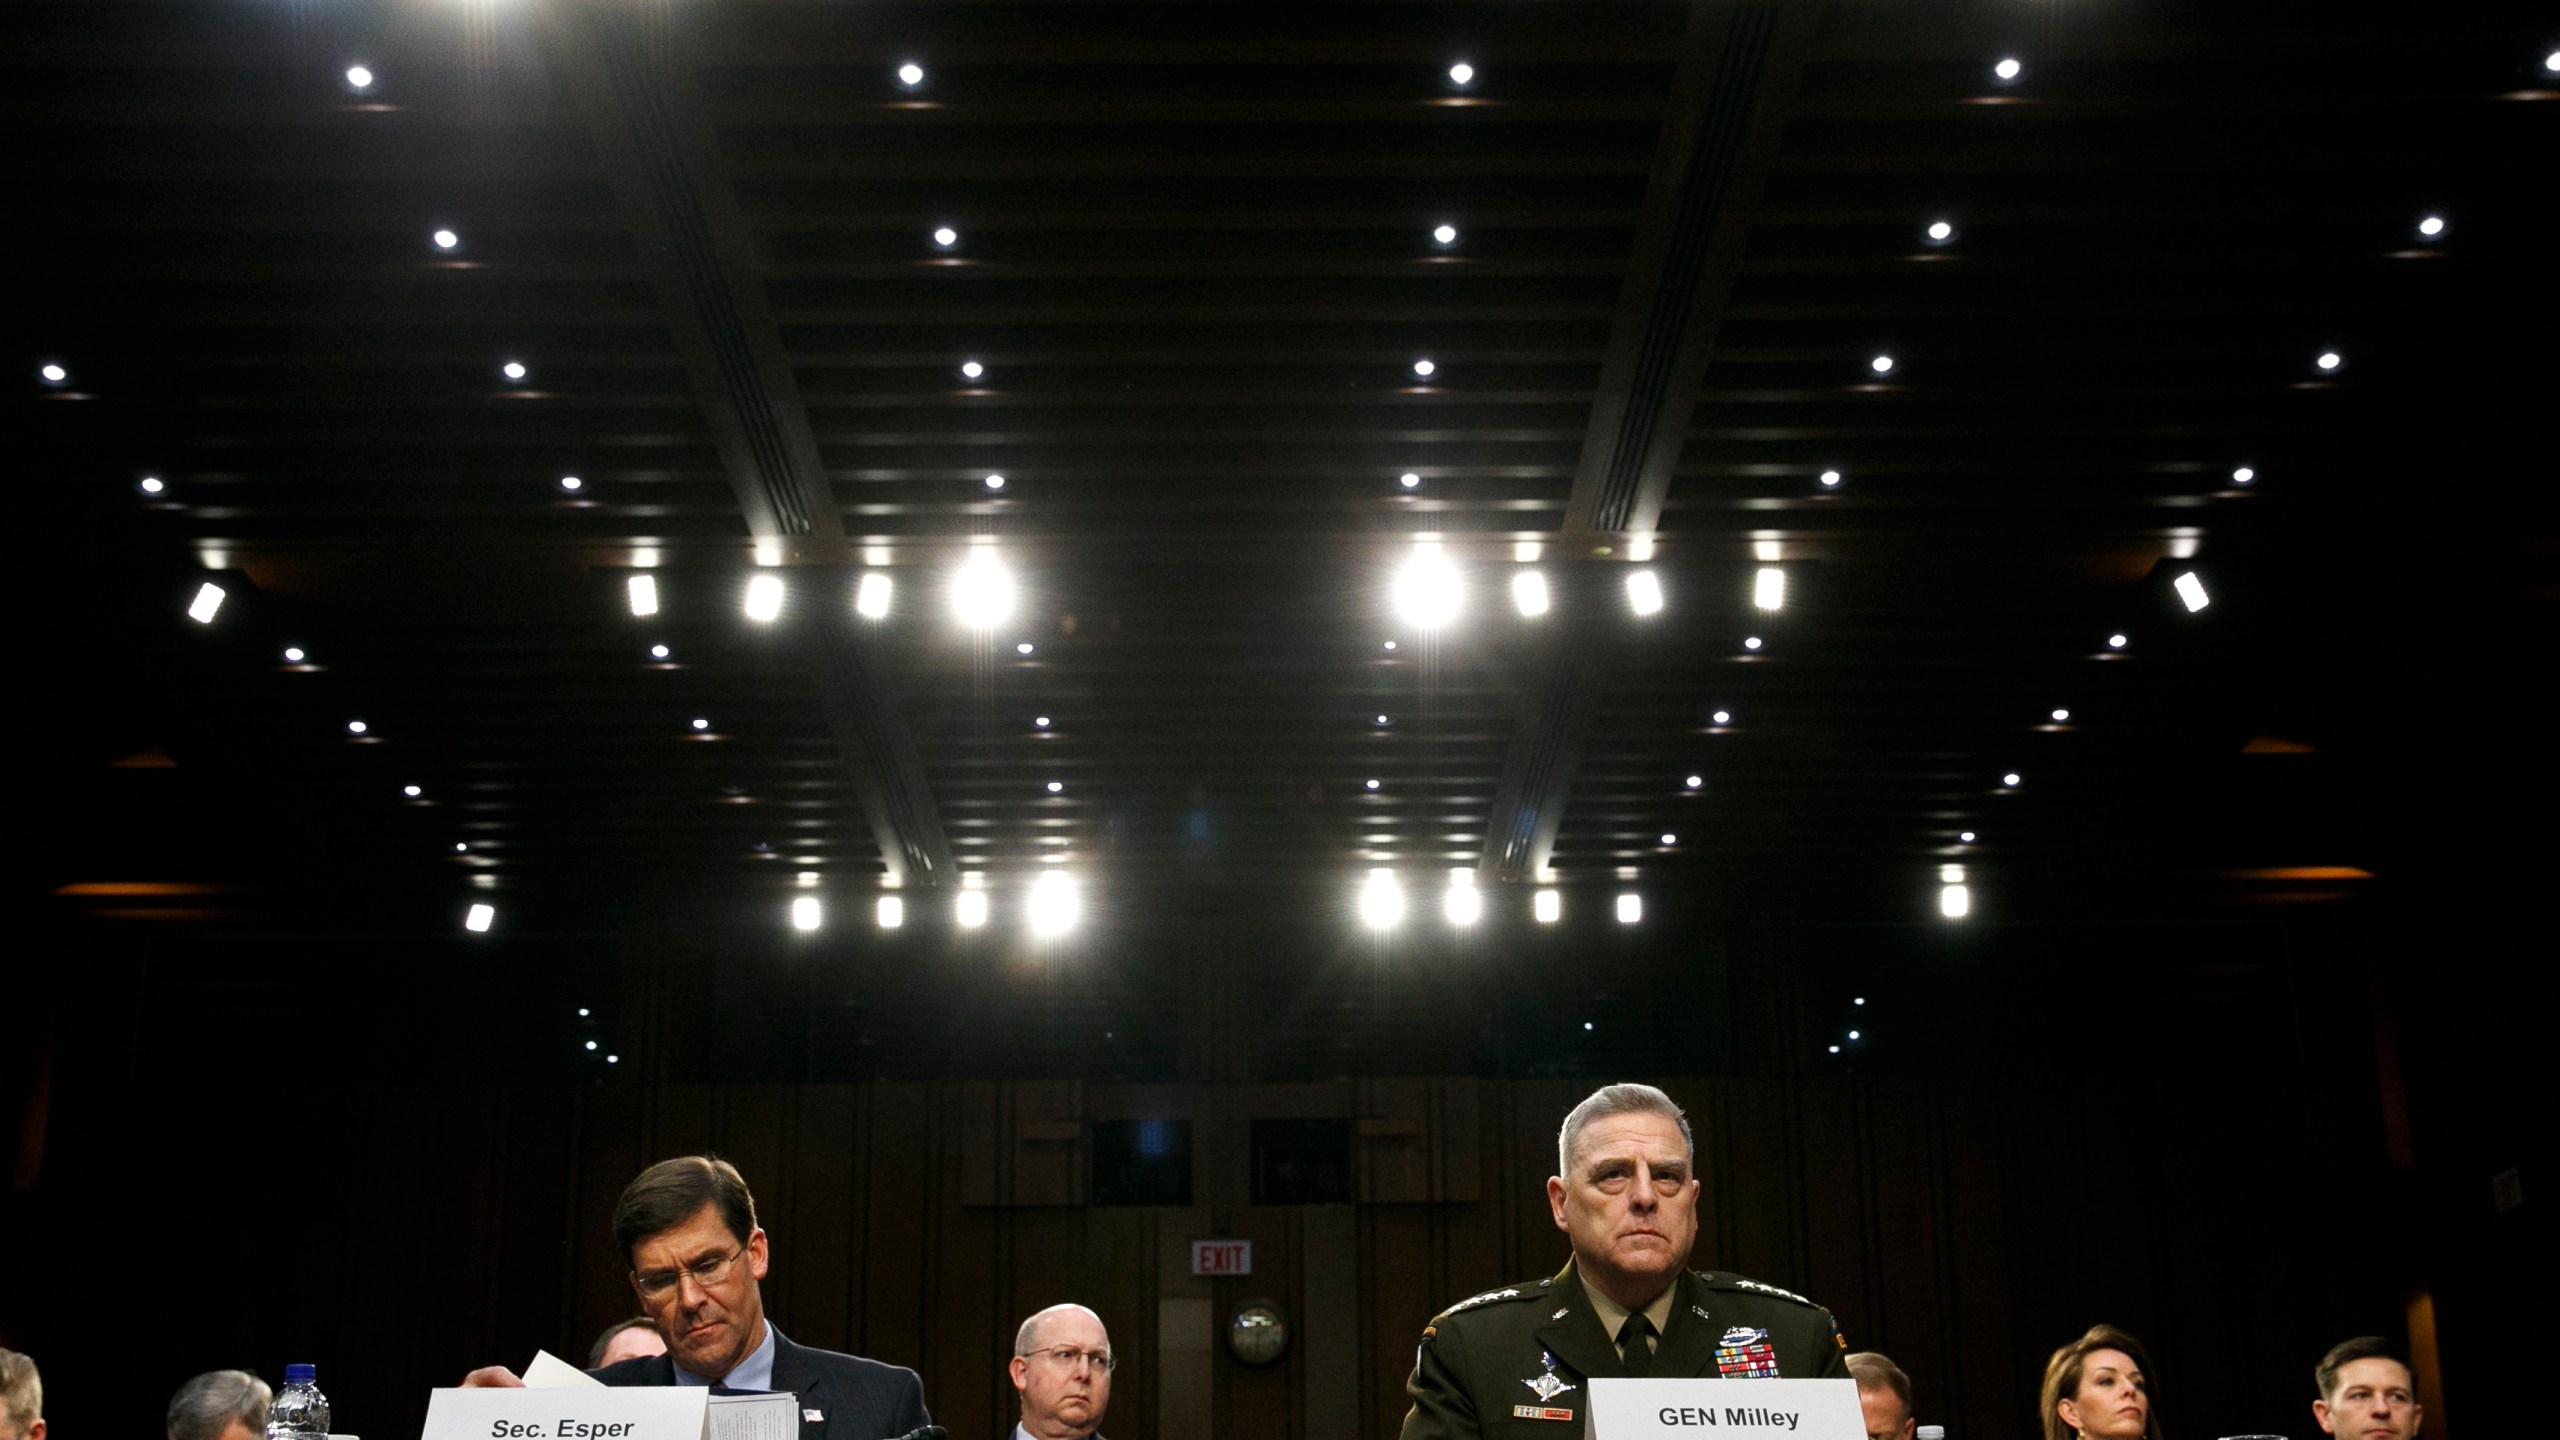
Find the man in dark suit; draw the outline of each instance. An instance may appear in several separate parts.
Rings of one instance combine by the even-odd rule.
[[[752,1196],[736,1168],[713,1156],[689,1156],[654,1164],[627,1186],[613,1212],[614,1235],[629,1263],[634,1293],[668,1345],[668,1353],[631,1359],[589,1373],[613,1386],[715,1385],[734,1390],[793,1392],[802,1411],[801,1440],[897,1440],[929,1426],[919,1378],[913,1370],[792,1343],[766,1320],[759,1286],[769,1267],[769,1239],[756,1222]],[[522,1384],[520,1379],[500,1366],[466,1376],[465,1386]]]
[[[1649,1085],[1604,1086],[1568,1114],[1559,1137],[1559,1172],[1547,1185],[1553,1221],[1568,1236],[1572,1257],[1558,1274],[1480,1294],[1446,1309],[1424,1329],[1408,1391],[1414,1404],[1402,1427],[1402,1440],[1499,1440],[1580,1434],[1587,1423],[1587,1382],[1594,1377],[1844,1378],[1845,1347],[1829,1312],[1798,1295],[1736,1275],[1685,1269],[1697,1230],[1698,1181],[1688,1120],[1669,1096]]]

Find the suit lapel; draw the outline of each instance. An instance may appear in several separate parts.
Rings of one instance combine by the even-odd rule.
[[[775,1354],[771,1382],[773,1391],[795,1393],[801,1413],[800,1434],[805,1437],[816,1437],[827,1433],[827,1422],[809,1420],[810,1411],[826,1414],[828,1406],[823,1391],[823,1376],[807,1363],[804,1350],[787,1339],[777,1327],[773,1332]]]
[[[1656,1349],[1655,1375],[1692,1377],[1713,1373],[1713,1351],[1721,1330],[1712,1319],[1711,1293],[1694,1271],[1683,1268],[1675,1285],[1674,1305]]]
[[[1586,1378],[1619,1378],[1624,1368],[1609,1336],[1605,1333],[1570,1260],[1548,1287],[1564,1313],[1543,1323],[1535,1334],[1548,1354]]]

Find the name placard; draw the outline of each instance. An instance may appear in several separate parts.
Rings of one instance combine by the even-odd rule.
[[[457,1388],[432,1390],[422,1440],[705,1440],[707,1387],[669,1387],[576,1388],[572,1389]]]
[[[1854,1380],[1845,1379],[1596,1378],[1589,1381],[1587,1436],[1591,1440],[1867,1440]]]

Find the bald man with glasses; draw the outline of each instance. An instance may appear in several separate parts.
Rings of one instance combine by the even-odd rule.
[[[1095,1312],[1078,1304],[1060,1304],[1033,1314],[1019,1328],[1008,1370],[1018,1397],[1020,1416],[1008,1440],[1099,1440],[1099,1429],[1109,1402],[1115,1360],[1106,1329]]]
[[[668,1346],[667,1353],[626,1360],[589,1373],[611,1386],[716,1385],[730,1390],[792,1392],[801,1407],[800,1440],[938,1440],[945,1432],[929,1423],[919,1378],[913,1370],[792,1343],[766,1319],[759,1290],[770,1264],[768,1236],[756,1223],[753,1199],[737,1169],[714,1156],[689,1156],[654,1164],[627,1186],[614,1210],[613,1232],[628,1261],[634,1294]],[[504,1367],[486,1367],[465,1377],[465,1386],[515,1386],[523,1381]]]

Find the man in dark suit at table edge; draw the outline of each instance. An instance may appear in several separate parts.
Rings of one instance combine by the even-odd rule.
[[[793,1392],[802,1410],[801,1440],[896,1440],[930,1425],[919,1377],[910,1369],[793,1343],[766,1319],[759,1286],[771,1262],[767,1234],[758,1226],[751,1192],[735,1167],[713,1156],[686,1156],[652,1165],[627,1186],[613,1212],[613,1233],[629,1265],[634,1293],[669,1345],[668,1353],[627,1360],[589,1373],[610,1386],[718,1385],[733,1390]],[[465,1377],[464,1386],[521,1386],[522,1380],[504,1367],[485,1367]]]

